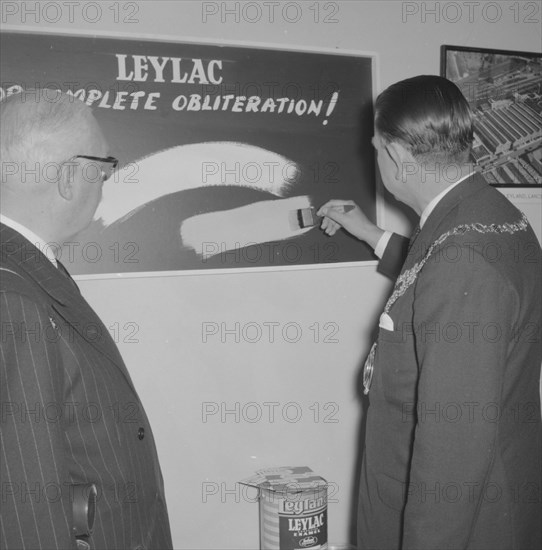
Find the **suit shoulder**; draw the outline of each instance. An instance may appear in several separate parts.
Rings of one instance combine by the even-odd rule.
[[[5,267],[5,265],[0,265],[0,294],[1,314],[3,322],[18,323],[42,323],[51,318],[51,310],[49,301],[46,295],[40,292],[38,288],[21,274],[14,270]]]
[[[2,263],[0,266],[0,294],[15,294],[24,296],[38,302],[42,301],[35,285],[15,269]]]
[[[497,189],[488,185],[481,189],[466,200],[461,201],[451,213],[452,217],[452,225],[465,224],[475,224],[481,227],[501,226],[506,229],[500,232],[503,239],[511,238],[538,243],[536,236],[524,213]],[[482,233],[486,233],[486,238],[494,240],[498,237],[494,231],[481,231],[478,238],[482,239]],[[520,231],[509,231],[514,228],[520,228]],[[527,226],[524,225],[527,220]]]
[[[486,218],[488,222],[491,218],[495,223],[501,223],[505,221],[509,222],[516,219],[521,219],[523,215],[521,211],[502,193],[494,187],[488,185],[480,190],[480,192],[472,197],[472,201],[464,201],[463,206],[468,212],[470,204],[471,210],[475,209],[477,215]]]

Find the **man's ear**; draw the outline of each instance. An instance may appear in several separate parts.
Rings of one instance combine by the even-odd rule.
[[[391,142],[386,145],[386,149],[389,155],[395,166],[395,176],[396,180],[403,180],[405,176],[405,169],[407,164],[411,164],[414,160],[410,152],[405,149],[400,143],[395,142]]]
[[[60,168],[59,173],[59,178],[57,183],[58,191],[61,197],[67,201],[71,201],[73,198],[73,188],[76,172],[78,168],[76,163],[68,161],[63,163]]]

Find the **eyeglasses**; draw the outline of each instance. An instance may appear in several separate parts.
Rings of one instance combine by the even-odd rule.
[[[104,182],[111,177],[119,162],[116,158],[111,156],[105,157],[100,157],[81,155],[77,155],[70,158],[67,162],[72,162],[79,158],[98,162],[103,163],[109,165],[106,170],[102,167],[100,171],[100,177],[102,182]],[[86,178],[91,180],[94,178]]]

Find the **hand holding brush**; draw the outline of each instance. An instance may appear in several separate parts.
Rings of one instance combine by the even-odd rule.
[[[341,227],[358,239],[366,242],[374,249],[384,231],[368,219],[361,209],[353,201],[335,200],[330,200],[318,209],[315,215],[322,219],[321,228],[328,235],[333,236]]]

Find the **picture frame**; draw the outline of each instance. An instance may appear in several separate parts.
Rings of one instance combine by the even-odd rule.
[[[542,187],[542,53],[449,45],[441,45],[440,74],[458,85],[468,101],[474,114],[474,140],[471,157],[475,167],[492,186],[499,187]]]

